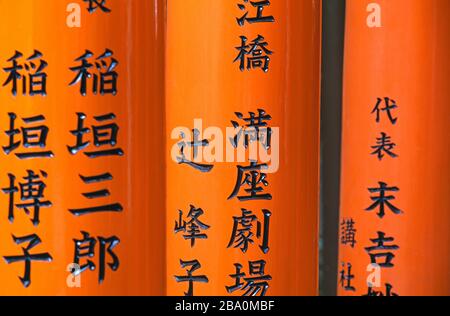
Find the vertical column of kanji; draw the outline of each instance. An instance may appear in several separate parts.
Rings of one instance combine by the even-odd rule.
[[[4,1],[0,3],[2,12],[10,12],[2,17],[0,35],[1,42],[0,69],[1,84],[0,97],[1,154],[0,173],[0,203],[1,207],[0,222],[0,241],[2,246],[0,251],[0,278],[2,282],[0,294],[20,294],[45,292],[47,286],[45,282],[54,280],[51,273],[56,256],[47,232],[51,225],[49,219],[54,211],[54,203],[46,186],[56,174],[52,174],[51,167],[55,160],[55,148],[50,141],[51,125],[47,100],[48,96],[51,92],[48,84],[49,58],[44,48],[35,42],[32,31],[34,26],[42,32],[41,26],[34,23],[34,5],[26,1],[8,2]],[[38,277],[47,274],[47,280]]]
[[[164,294],[164,230],[163,208],[164,177],[160,166],[164,165],[163,152],[154,149],[163,147],[163,28],[163,0],[141,1],[70,1],[50,0],[43,5],[23,0],[12,2],[1,2],[3,12],[10,12],[1,23],[7,23],[1,30],[3,56],[0,74],[4,83],[0,96],[5,107],[0,113],[2,153],[0,202],[4,211],[0,236],[5,247],[1,249],[0,273],[7,286],[2,286],[0,292],[7,294],[106,294]]]
[[[169,295],[313,295],[317,293],[317,245],[319,134],[320,1],[245,1],[173,0],[168,2],[166,93],[167,155],[167,286]]]
[[[444,0],[422,1],[418,0],[376,1],[349,0],[347,3],[343,116],[343,136],[340,256],[339,291],[341,295],[391,296],[398,295],[449,295],[450,237],[448,226],[450,215],[447,211],[450,205],[448,176],[450,163],[449,121],[450,117],[448,79],[450,75],[450,46],[447,40],[450,29],[450,3]]]

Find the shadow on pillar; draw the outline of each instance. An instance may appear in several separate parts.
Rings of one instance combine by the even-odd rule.
[[[341,122],[342,100],[343,60],[345,17],[345,0],[323,0],[323,25],[322,70],[321,122],[321,179],[320,212],[320,264],[319,290],[321,296],[335,296],[337,291],[339,224],[339,210],[341,146]]]

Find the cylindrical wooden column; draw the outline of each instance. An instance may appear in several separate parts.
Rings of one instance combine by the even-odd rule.
[[[339,295],[449,295],[450,239],[449,187],[450,157],[449,122],[450,117],[448,79],[450,75],[450,46],[447,39],[450,31],[450,3],[445,0],[423,1],[419,0],[373,1],[348,0],[346,22],[342,163],[341,225],[339,268]],[[378,264],[368,269],[370,263]],[[367,283],[368,276],[372,286]]]
[[[316,295],[318,288],[318,223],[319,129],[320,19],[320,1],[299,1],[295,0],[269,1],[259,4],[245,1],[173,0],[168,2],[166,94],[167,149],[167,287],[169,295]],[[225,161],[226,151],[236,139],[225,136],[225,128],[233,127],[242,132],[238,141],[267,145],[263,135],[250,137],[248,125],[258,126],[258,134],[272,130],[271,153],[279,152],[279,168],[274,160],[268,163],[277,172],[270,172],[260,166],[260,159],[252,167],[248,157],[238,162]],[[224,151],[214,161],[198,158],[213,149]],[[195,128],[195,153],[191,150]],[[215,127],[224,134],[213,133],[210,127]],[[252,192],[252,178],[258,189]],[[253,243],[245,244],[248,239],[250,233]]]
[[[117,0],[104,2],[105,8],[93,6],[90,14],[88,2],[52,0],[46,2],[19,0],[15,1],[0,1],[2,15],[0,31],[1,46],[0,55],[1,70],[0,109],[0,187],[4,189],[0,193],[0,294],[43,295],[97,295],[164,294],[164,188],[163,118],[164,72],[164,0],[138,1]],[[41,73],[46,73],[46,93],[38,93],[40,86],[29,87],[28,81],[25,93],[22,89],[23,80],[42,81]],[[70,277],[68,265],[77,261],[84,271],[80,273],[80,283]],[[8,82],[15,60],[21,76]],[[37,207],[40,223],[32,222]],[[17,79],[17,94],[12,95],[13,82]],[[31,265],[30,276],[26,276],[27,260]],[[45,143],[35,135],[46,133]],[[41,152],[38,157],[20,155]],[[82,86],[86,79],[86,91],[83,97]],[[80,243],[77,259],[76,240]],[[34,135],[25,141],[25,133]]]

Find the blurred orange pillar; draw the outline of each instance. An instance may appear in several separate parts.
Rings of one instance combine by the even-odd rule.
[[[422,1],[418,0],[375,1],[347,0],[343,117],[343,135],[341,209],[341,232],[339,264],[339,295],[450,295],[450,260],[448,253],[450,249],[449,211],[450,204],[448,175],[450,171],[450,140],[448,131],[450,114],[448,80],[450,76],[450,45],[447,39],[450,31],[450,3],[445,0]],[[367,267],[371,262],[379,266]]]
[[[9,73],[3,70],[13,63],[7,60],[18,51],[24,56],[16,60],[20,65],[31,64],[26,59],[37,50],[43,55],[33,61],[36,67],[40,66],[39,58],[48,64],[43,70],[47,75],[46,96],[22,94],[21,83],[16,97],[11,94],[11,82],[0,89],[0,139],[3,149],[9,145],[9,136],[5,134],[10,127],[10,112],[16,114],[15,126],[20,132],[14,136],[16,141],[24,142],[21,127],[31,127],[43,124],[49,128],[45,149],[21,145],[9,153],[0,149],[0,187],[8,189],[10,182],[8,174],[15,176],[14,220],[8,221],[9,193],[0,191],[0,241],[2,246],[0,250],[0,294],[5,295],[161,295],[165,294],[164,163],[164,78],[164,0],[133,1],[119,0],[104,2],[110,12],[97,7],[92,13],[88,13],[88,3],[80,0],[74,1],[49,0],[44,3],[38,1],[18,0],[14,1],[0,1],[1,20],[0,79],[2,84],[7,81]],[[87,50],[92,51],[92,58],[86,57],[92,66],[88,71],[98,76],[116,60],[118,64],[113,69],[117,74],[117,93],[93,94],[94,77],[88,78],[86,97],[79,92],[81,82],[68,86],[77,74],[76,67],[82,62],[75,60]],[[41,201],[51,203],[50,207],[41,206],[39,226],[32,225],[33,206],[28,206],[30,214],[26,214],[19,203],[31,203],[25,188],[20,188],[18,183],[26,183],[27,170],[34,172],[45,185]],[[26,273],[24,261],[7,263],[6,256],[23,256],[22,247],[27,248],[27,242],[14,241],[12,236],[20,237],[36,234],[42,241],[29,249],[30,254],[49,253],[52,262],[31,262],[30,285],[26,288],[19,278]],[[79,285],[69,277],[68,265],[75,262],[75,239],[84,240],[82,230],[95,240],[93,257],[81,256],[79,262],[82,267],[90,259],[92,271],[88,269],[82,272]],[[88,147],[81,146],[76,154],[71,154],[66,146],[75,146],[78,120],[77,112],[86,114],[84,125],[90,132],[83,135],[83,142],[89,142]],[[120,203],[121,212],[103,212],[75,217],[69,210]],[[52,150],[54,157],[23,160],[15,153]],[[106,238],[115,236],[121,241],[113,247],[108,241],[104,247],[104,270],[103,283],[99,284],[102,261],[101,237]],[[79,175],[92,176],[110,172],[112,180],[99,183],[84,183]],[[124,154],[89,159],[86,153],[101,150],[116,150],[120,148]],[[103,126],[97,135],[104,142],[94,147],[93,126]],[[113,131],[106,124],[117,124],[117,142],[107,140]],[[44,122],[27,123],[22,119],[43,115]],[[104,56],[104,66],[98,58],[107,48],[112,52],[112,56]],[[27,69],[21,67],[20,72],[28,79]],[[70,27],[78,18],[80,22],[79,27]],[[87,198],[81,194],[96,191]],[[115,254],[119,261],[115,261],[109,250]],[[29,73],[34,73],[38,69],[33,67]],[[90,253],[86,247],[81,253]],[[104,78],[111,80],[111,73]],[[25,199],[19,200],[23,192]]]
[[[319,112],[321,1],[274,0],[261,6],[244,1],[211,0],[170,0],[168,4],[166,93],[167,97],[166,118],[168,143],[167,174],[167,285],[168,295],[262,295],[315,295],[318,291],[318,246]],[[255,119],[253,123],[260,121],[273,129],[270,166],[278,171],[266,173],[264,168],[244,171],[239,181],[238,166],[251,166],[248,158],[235,162],[225,161],[226,149],[233,149],[230,138],[225,135],[225,127],[233,127],[231,120],[244,132],[238,140],[243,142],[252,114]],[[191,149],[194,129],[198,130],[195,156]],[[215,160],[199,159],[201,153],[216,153]],[[224,135],[214,134],[211,127],[217,127]],[[261,146],[267,138],[252,141]],[[258,190],[252,191],[252,177]],[[195,160],[205,166],[188,164]],[[254,241],[246,247],[247,236]],[[256,285],[245,286],[253,279]],[[278,169],[275,157],[278,151]]]

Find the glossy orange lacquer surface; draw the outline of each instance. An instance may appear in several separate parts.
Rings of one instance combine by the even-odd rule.
[[[105,14],[100,11],[90,14],[86,10],[87,4],[81,0],[61,1],[1,0],[0,5],[2,16],[0,23],[0,52],[1,68],[10,67],[7,61],[17,49],[27,58],[36,49],[42,52],[47,63],[48,84],[46,97],[11,96],[10,86],[0,88],[0,141],[3,147],[7,145],[8,139],[4,132],[9,128],[8,112],[15,112],[18,116],[16,127],[22,126],[20,118],[40,114],[45,116],[47,125],[50,129],[46,146],[56,154],[54,158],[22,161],[12,154],[0,153],[0,186],[5,189],[9,184],[7,173],[13,173],[19,182],[24,177],[27,169],[47,171],[45,197],[53,203],[53,207],[41,209],[41,224],[37,227],[33,226],[28,216],[21,210],[16,209],[14,223],[7,221],[8,195],[0,192],[0,255],[22,255],[21,247],[14,244],[11,235],[22,236],[35,233],[43,240],[30,253],[49,252],[54,259],[51,263],[33,262],[31,269],[31,285],[25,290],[18,277],[24,273],[24,262],[7,265],[2,257],[0,261],[0,295],[75,295],[164,294],[164,254],[165,250],[164,211],[163,108],[164,104],[163,53],[164,1],[157,0],[135,1],[120,0],[110,1],[111,13]],[[68,263],[73,262],[74,250],[73,238],[82,238],[80,231],[88,232],[94,237],[116,235],[122,242],[114,249],[120,260],[120,267],[115,273],[106,266],[106,276],[102,285],[98,285],[98,270],[82,272],[81,288],[69,288],[66,284]],[[87,115],[86,126],[96,123],[91,119],[95,115],[114,113],[120,129],[117,146],[123,148],[124,156],[89,159],[82,152],[72,156],[65,146],[74,144],[74,136],[68,132],[76,127],[76,112],[83,112]],[[77,65],[76,59],[88,49],[96,56],[104,52],[106,47],[111,49],[119,63],[116,70],[119,74],[118,95],[89,95],[82,97],[78,91],[78,86],[68,87],[75,74],[68,68]],[[109,203],[120,202],[123,207],[123,213],[106,213],[77,217],[68,212],[69,208],[86,207],[99,202]],[[81,182],[79,175],[92,175],[109,171],[115,177],[111,182],[88,187]],[[81,5],[81,28],[68,28],[66,7],[70,2]],[[89,201],[81,196],[84,191],[107,188],[112,195],[100,201]],[[0,76],[2,83],[6,81],[7,75],[2,69]],[[98,254],[91,260],[98,265]],[[92,142],[92,134],[85,137]]]
[[[167,287],[169,295],[181,295],[188,290],[188,283],[176,283],[174,276],[186,275],[186,269],[181,268],[179,260],[198,260],[202,266],[194,275],[207,275],[210,283],[194,283],[194,295],[229,295],[224,287],[236,283],[229,275],[235,273],[234,263],[242,263],[244,272],[248,273],[248,261],[264,259],[267,263],[265,273],[272,276],[267,295],[316,295],[318,288],[318,252],[319,129],[320,19],[321,1],[300,1],[296,0],[274,1],[264,9],[264,15],[274,15],[275,23],[257,23],[240,27],[235,20],[244,14],[237,7],[238,1],[216,0],[170,0],[168,4],[167,37],[167,87],[167,197]],[[280,164],[278,172],[267,175],[267,190],[274,198],[270,201],[253,201],[241,202],[236,199],[227,200],[235,185],[237,174],[236,163],[215,162],[211,173],[202,173],[186,165],[179,165],[170,158],[171,149],[179,140],[177,135],[170,141],[170,134],[174,128],[182,126],[193,129],[194,119],[203,119],[203,128],[214,126],[222,128],[231,127],[231,119],[240,122],[233,113],[241,112],[247,117],[249,111],[257,112],[260,107],[273,117],[269,126],[280,128]],[[251,209],[260,219],[262,207],[272,211],[270,231],[270,252],[265,256],[258,247],[260,240],[256,239],[245,255],[239,249],[227,248],[233,225],[233,216],[241,216],[241,208]],[[264,73],[259,69],[241,72],[238,64],[233,62],[239,52],[234,48],[240,45],[240,34],[252,40],[259,34],[263,35],[273,53],[268,73]],[[178,210],[182,210],[186,216],[191,204],[206,212],[200,219],[212,227],[208,230],[208,239],[197,241],[194,248],[179,234],[174,233],[175,222],[178,218]],[[223,143],[230,142],[224,136]]]
[[[385,292],[385,283],[393,286],[392,292],[401,295],[449,295],[450,239],[449,225],[450,217],[448,210],[450,206],[449,188],[450,144],[448,129],[450,116],[448,80],[450,73],[450,45],[447,39],[450,31],[450,3],[445,0],[422,1],[414,0],[376,1],[382,8],[382,28],[368,28],[366,24],[366,6],[373,1],[349,0],[347,4],[347,21],[345,47],[345,63],[343,121],[341,218],[354,218],[357,237],[355,248],[341,245],[339,264],[350,262],[353,266],[355,292],[346,292],[340,286],[339,295],[367,294],[366,267],[371,261],[364,247],[374,246],[369,240],[377,237],[377,231],[385,232],[387,237],[393,237],[395,241],[386,243],[398,245],[399,249],[394,251],[393,267],[381,269],[381,287],[374,290]],[[377,187],[380,180],[400,190],[394,193],[395,199],[390,201],[404,213],[396,215],[387,208],[385,217],[381,219],[373,212],[365,211],[372,203],[368,189]],[[370,154],[381,131],[387,133],[397,145],[394,150],[398,157],[394,158],[387,156],[381,161]],[[396,101],[398,108],[391,112],[399,119],[395,125],[391,124],[385,113],[381,114],[381,121],[377,124],[372,113],[378,98],[388,97]]]

